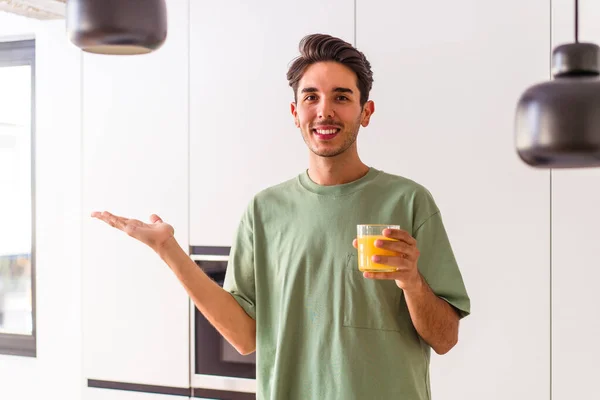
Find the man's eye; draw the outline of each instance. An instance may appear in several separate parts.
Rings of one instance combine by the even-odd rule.
[[[310,96],[306,96],[305,100],[311,101],[316,99],[316,96],[312,95],[308,95]]]
[[[341,100],[344,101],[349,99],[345,96],[338,96],[337,99],[339,100]]]

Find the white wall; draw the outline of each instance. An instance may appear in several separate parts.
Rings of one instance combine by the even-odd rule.
[[[297,137],[275,136],[270,131],[294,134],[288,107],[292,94],[285,81],[286,68],[303,33],[328,30],[327,22],[317,22],[277,2],[249,7],[247,2],[230,1],[236,10],[256,11],[251,18],[230,14],[237,24],[219,22],[227,17],[220,6],[192,0],[191,6],[172,0],[170,43],[160,52],[145,58],[119,60],[85,55],[81,77],[81,54],[66,41],[63,22],[35,23],[0,13],[0,37],[38,33],[38,127],[37,131],[38,211],[38,358],[0,357],[0,397],[18,400],[50,395],[68,399],[130,398],[124,393],[83,388],[86,378],[122,380],[184,387],[189,365],[184,365],[187,346],[185,296],[165,266],[128,238],[88,221],[88,213],[99,206],[144,220],[149,212],[159,212],[176,225],[183,245],[224,245],[242,205],[254,190],[294,172],[284,162],[300,166],[304,143]],[[462,323],[460,343],[450,354],[432,360],[432,383],[435,399],[549,399],[562,400],[593,395],[599,353],[591,346],[600,331],[591,284],[599,277],[594,249],[600,219],[597,171],[551,171],[529,169],[519,161],[513,148],[512,115],[519,95],[530,85],[549,78],[550,46],[572,40],[572,1],[560,0],[510,1],[487,3],[473,0],[420,2],[356,1],[356,27],[354,31],[351,0],[336,0],[336,10],[325,6],[321,13],[341,14],[332,32],[356,43],[373,63],[376,110],[371,126],[363,131],[358,143],[366,163],[418,180],[430,189],[438,200],[472,300],[473,314]],[[582,38],[600,42],[600,7],[586,0],[582,2]],[[268,37],[256,60],[246,46],[247,61],[241,62],[231,55],[242,39]],[[207,212],[200,204],[220,207],[229,215],[226,225],[199,229]],[[167,182],[156,153],[166,150],[169,168],[179,174],[165,186],[150,191],[153,175]],[[198,178],[224,168],[212,160],[218,154],[238,154],[226,160],[227,180],[211,179],[212,188]],[[171,338],[164,343],[165,375],[157,364],[143,365],[162,338]],[[293,153],[289,160],[282,154],[260,153],[273,142]],[[121,284],[98,273],[103,262],[112,277],[121,269],[127,277]],[[97,347],[104,335],[115,340],[119,355],[109,346]],[[219,143],[216,134],[227,138],[231,151],[210,147]],[[278,36],[269,26],[282,30],[292,23],[296,33]],[[203,243],[207,230],[217,229],[216,242]],[[256,142],[234,140],[240,134],[261,136]],[[135,343],[135,332],[152,331],[151,337]],[[191,170],[187,171],[187,134],[190,138]],[[106,288],[116,297],[108,301],[98,298]],[[238,190],[234,199],[226,196],[231,181]],[[187,208],[189,189],[199,200]],[[223,71],[242,74],[228,82]],[[217,201],[200,198],[218,192]],[[227,43],[229,52],[217,45],[217,39]],[[159,310],[155,320],[146,305]],[[290,56],[276,57],[272,47]],[[97,238],[107,241],[104,247],[95,246]],[[268,168],[269,173],[258,175],[256,168]],[[86,307],[95,313],[83,320]],[[92,289],[82,294],[82,281]],[[111,191],[111,178],[120,194]],[[95,326],[102,329],[85,334]]]
[[[66,399],[80,399],[82,391],[81,310],[81,210],[80,85],[80,52],[65,41],[63,21],[40,23],[0,12],[0,40],[36,37],[37,123],[35,148],[36,152],[35,168],[37,183],[36,253],[37,317],[37,358],[0,356],[0,398],[13,400],[42,398],[49,395]]]
[[[40,23],[39,21],[0,11],[0,41],[5,41],[18,40],[24,38],[29,39],[33,38]]]

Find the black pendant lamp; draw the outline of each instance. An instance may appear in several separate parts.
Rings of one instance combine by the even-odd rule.
[[[167,36],[167,13],[165,0],[67,0],[66,11],[67,32],[71,42],[84,51],[97,54],[126,55],[145,54],[156,50],[161,47]]]
[[[553,80],[532,86],[525,91],[518,102],[515,123],[517,152],[521,159],[530,166],[542,168],[573,168],[600,167],[600,47],[592,43],[578,43],[578,26],[579,20],[578,0],[575,0],[575,43],[567,44],[556,47],[552,54],[552,67]]]

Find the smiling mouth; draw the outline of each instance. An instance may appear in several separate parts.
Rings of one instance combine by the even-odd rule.
[[[332,128],[328,129],[312,129],[313,134],[319,139],[322,140],[330,140],[336,136],[339,133],[340,129],[338,128]]]

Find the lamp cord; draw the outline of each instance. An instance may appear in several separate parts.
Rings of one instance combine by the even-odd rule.
[[[579,1],[577,0],[575,0],[575,43],[579,43]]]

